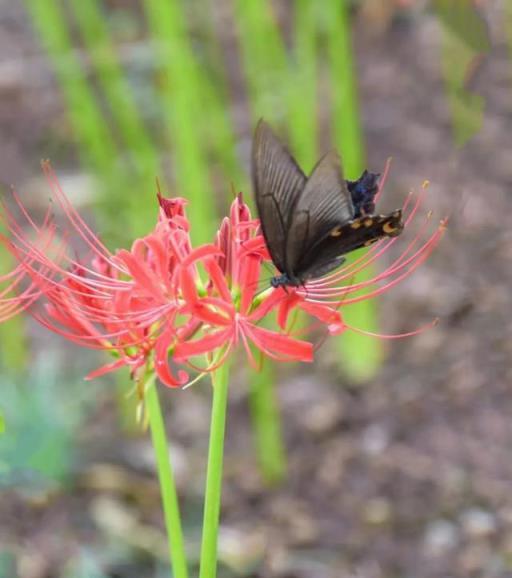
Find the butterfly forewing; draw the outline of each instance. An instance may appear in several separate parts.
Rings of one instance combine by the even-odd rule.
[[[343,176],[340,157],[336,151],[332,150],[321,158],[312,171],[296,204],[296,211],[308,210],[315,222],[323,225],[333,222],[338,223],[352,219],[354,215],[354,209],[351,196]]]
[[[268,124],[261,119],[256,129],[253,146],[252,157],[252,171],[256,201],[263,233],[274,264],[282,272],[288,271],[286,250],[289,228],[294,206],[306,183],[306,177],[284,145],[279,141]]]
[[[330,232],[333,228],[354,218],[354,209],[350,193],[343,178],[340,159],[336,151],[331,151],[318,162],[306,183],[295,205],[289,228],[286,249],[286,266],[300,278],[301,272],[299,264],[305,253],[317,246]]]

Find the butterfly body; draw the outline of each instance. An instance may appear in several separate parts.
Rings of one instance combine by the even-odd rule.
[[[270,280],[273,287],[300,286],[312,279],[323,276],[341,265],[345,259],[343,255],[361,247],[367,246],[383,237],[397,236],[403,229],[400,209],[387,215],[373,215],[378,175],[365,171],[359,180],[346,182],[343,178],[340,158],[334,150],[321,157],[308,179],[289,152],[274,134],[269,125],[261,120],[256,129],[253,147],[252,168],[256,201],[262,230],[271,258],[280,273]]]
[[[304,280],[302,280],[296,277],[290,277],[285,273],[281,273],[283,274],[274,276],[270,279],[270,283],[273,288],[277,288],[282,286],[284,287],[289,286],[296,287],[300,286],[304,284]]]

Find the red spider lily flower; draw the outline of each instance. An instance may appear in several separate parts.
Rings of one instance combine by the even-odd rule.
[[[18,303],[18,310],[32,305],[37,296],[43,307],[31,309],[31,314],[47,328],[82,346],[106,350],[112,353],[117,359],[94,372],[88,377],[94,377],[123,366],[129,366],[135,379],[148,369],[148,362],[153,364],[161,380],[169,386],[183,385],[188,379],[187,373],[181,370],[174,376],[167,362],[167,350],[162,345],[187,334],[191,322],[178,327],[175,320],[181,306],[177,292],[181,265],[193,268],[195,260],[218,251],[212,244],[192,251],[184,211],[185,200],[179,199],[163,204],[155,230],[145,237],[134,242],[130,251],[123,250],[114,255],[108,250],[71,205],[61,189],[49,165],[45,164],[44,169],[52,191],[52,196],[63,211],[67,221],[66,236],[82,242],[88,248],[88,258],[80,260],[74,256],[74,248],[60,236],[52,218],[48,217],[39,227],[18,201],[25,219],[25,227],[21,226],[8,209],[4,207],[5,218],[12,238],[3,240],[19,263],[17,269],[5,278],[10,281],[8,289],[14,290],[21,277],[30,279],[29,288],[22,291],[9,303],[3,303],[2,317],[15,312],[12,303]],[[47,239],[43,245],[40,238]],[[35,231],[36,240],[31,239]]]
[[[218,254],[203,260],[203,266],[209,279],[205,295],[199,295],[197,280],[184,268],[182,272],[182,294],[187,304],[186,311],[201,324],[198,338],[179,341],[174,350],[175,360],[190,362],[190,358],[204,354],[213,354],[206,370],[210,371],[222,364],[237,344],[242,343],[251,363],[256,364],[253,348],[274,359],[282,361],[313,361],[313,344],[295,338],[282,331],[273,331],[261,326],[261,321],[284,299],[284,295],[270,290],[262,297],[255,297],[262,263],[268,256],[263,239],[259,232],[259,221],[251,219],[250,210],[239,195],[232,204],[229,218],[225,218],[217,235]]]

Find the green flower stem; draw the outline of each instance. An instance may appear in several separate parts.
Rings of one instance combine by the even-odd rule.
[[[280,414],[276,392],[276,387],[274,371],[274,365],[266,359],[260,372],[253,372],[251,378],[249,400],[252,422],[253,436],[262,475],[266,482],[270,484],[277,484],[285,478],[287,469],[286,453],[283,441]]]
[[[217,571],[217,551],[219,519],[221,500],[223,460],[226,414],[228,395],[228,384],[229,370],[225,362],[212,376],[213,390],[213,398],[207,470],[202,540],[199,578],[215,578]]]
[[[188,574],[186,557],[176,488],[174,476],[169,458],[169,450],[157,389],[155,383],[155,376],[151,376],[147,385],[145,399],[152,439],[156,460],[164,513],[172,569],[174,578],[187,578]]]
[[[327,55],[330,73],[333,116],[333,133],[335,145],[341,152],[345,177],[353,179],[359,177],[365,165],[365,154],[357,85],[356,65],[352,47],[351,26],[348,0],[328,0],[323,6],[322,16],[325,20],[327,31]],[[384,352],[382,344],[379,340],[353,332],[347,332],[341,338],[339,342],[342,355],[340,364],[344,371],[353,381],[360,382],[370,379],[375,376],[383,360]],[[378,333],[378,313],[376,300],[365,300],[341,309],[348,324]],[[373,269],[367,268],[354,277],[353,283],[363,282],[371,278]],[[351,255],[348,261],[358,257],[359,253]]]

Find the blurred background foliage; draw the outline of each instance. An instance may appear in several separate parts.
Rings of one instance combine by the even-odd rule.
[[[122,246],[151,229],[156,217],[156,178],[165,194],[187,197],[194,242],[209,242],[232,199],[232,190],[242,190],[251,204],[249,157],[252,129],[262,116],[281,134],[306,172],[310,170],[321,153],[333,146],[341,151],[346,178],[356,179],[366,166],[365,139],[362,128],[353,29],[369,29],[371,38],[383,32],[392,35],[397,22],[436,16],[441,31],[439,66],[444,82],[454,143],[461,147],[480,129],[485,105],[482,97],[472,92],[472,80],[490,47],[487,25],[477,10],[479,3],[467,0],[397,1],[300,0],[280,2],[267,0],[129,0],[23,0],[24,22],[28,22],[57,82],[64,120],[50,128],[37,145],[40,156],[50,157],[66,191],[78,205],[84,205],[111,249]],[[0,326],[1,382],[0,423],[6,428],[0,439],[0,491],[15,488],[30,495],[49,495],[56,487],[65,488],[73,478],[81,427],[106,399],[96,385],[83,388],[77,384],[78,367],[88,362],[73,358],[69,380],[54,369],[62,362],[43,353],[46,340],[21,318]],[[250,376],[249,401],[255,448],[264,480],[282,482],[287,467],[276,393],[274,368],[267,363],[261,373]],[[381,370],[385,352],[381,342],[349,333],[333,346],[340,383],[371,381]],[[102,573],[103,564],[87,550],[73,553],[60,577],[132,576],[122,565],[118,545],[111,548],[119,573]],[[379,319],[376,302],[364,302],[346,309],[347,321],[370,331],[378,331]],[[127,398],[126,375],[122,375],[116,409],[124,419],[126,437],[133,433],[132,402]],[[250,576],[251,563],[237,561],[225,539],[224,558],[227,575]],[[0,557],[0,576],[12,576],[14,546]],[[163,563],[154,561],[147,576],[165,576]],[[512,10],[505,7],[511,48]],[[9,269],[9,256],[0,253],[1,270]],[[124,485],[112,472],[107,483]],[[140,521],[144,536],[152,536],[145,521]],[[193,498],[188,513],[196,511]],[[45,198],[38,183],[38,198]]]

